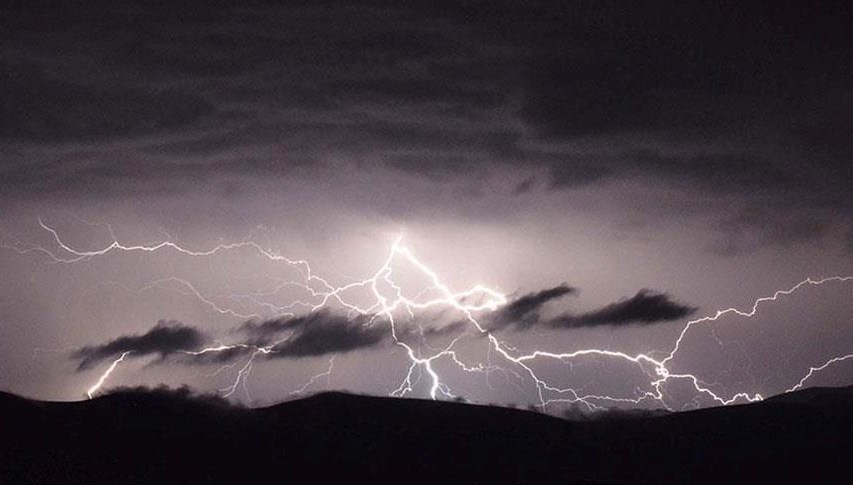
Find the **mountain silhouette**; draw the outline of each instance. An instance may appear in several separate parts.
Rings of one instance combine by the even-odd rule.
[[[814,388],[774,397],[758,403],[659,415],[623,413],[582,421],[570,421],[528,411],[450,402],[372,397],[332,392],[258,409],[235,407],[215,398],[194,397],[184,391],[124,390],[82,402],[40,402],[0,392],[0,483],[246,483],[549,483],[849,483],[853,475],[853,387],[841,388]]]

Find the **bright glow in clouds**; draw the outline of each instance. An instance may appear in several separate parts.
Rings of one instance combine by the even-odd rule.
[[[404,351],[409,363],[401,369],[399,382],[389,384],[389,395],[401,397],[413,394],[418,379],[424,375],[428,381],[428,395],[433,399],[457,397],[435,366],[440,362],[455,366],[461,373],[474,375],[505,371],[535,385],[535,400],[543,409],[554,403],[578,403],[591,410],[617,405],[652,405],[669,409],[686,407],[667,394],[667,384],[686,382],[695,396],[703,396],[720,405],[761,400],[762,396],[746,389],[721,393],[705,383],[700,373],[679,372],[671,365],[682,350],[682,341],[696,326],[713,325],[723,316],[736,316],[748,321],[762,308],[807,286],[849,284],[853,277],[844,275],[805,279],[793,286],[756,299],[750,308],[727,308],[685,323],[670,351],[654,358],[655,353],[631,353],[599,348],[589,348],[564,352],[540,350],[519,351],[503,337],[491,332],[483,322],[489,314],[510,303],[507,295],[483,284],[459,291],[450,288],[427,262],[420,260],[399,236],[391,243],[386,258],[374,273],[366,278],[337,286],[315,274],[307,261],[290,259],[251,241],[217,245],[206,250],[190,250],[168,240],[151,245],[125,244],[118,241],[107,225],[114,242],[100,249],[85,251],[69,245],[55,229],[39,219],[40,226],[51,235],[55,248],[17,243],[8,247],[22,254],[39,253],[54,263],[69,265],[81,263],[113,253],[138,253],[171,252],[189,258],[216,258],[229,251],[248,249],[271,263],[287,265],[297,271],[301,280],[284,280],[267,292],[250,295],[230,295],[235,299],[251,300],[275,316],[295,315],[297,311],[308,313],[337,308],[351,317],[364,316],[368,326],[389,325],[392,342]],[[647,379],[646,387],[630,395],[597,394],[585,391],[582,387],[556,385],[535,369],[536,362],[551,361],[567,366],[589,359],[619,361],[636,367]],[[276,352],[276,346],[287,342],[293,335],[287,334],[274,342],[256,343],[217,343],[208,347],[181,350],[190,357],[240,350],[248,356],[238,365],[223,366],[218,372],[235,372],[231,385],[221,390],[223,395],[231,396],[241,389],[249,396],[247,380],[259,358]],[[407,323],[426,312],[443,312],[461,317],[468,331],[457,335],[438,348],[406,342],[405,336],[409,334]],[[149,282],[142,290],[160,287],[191,296],[218,314],[243,320],[263,318],[259,313],[245,313],[215,302],[190,282],[175,276]],[[827,356],[825,360],[793,377],[787,392],[802,388],[816,374],[853,357],[852,353]],[[286,287],[302,288],[310,298],[277,305],[261,300],[262,295],[272,295]],[[131,351],[125,351],[106,368],[87,391],[89,398],[98,393]],[[335,370],[335,355],[330,355],[327,370],[313,376],[302,386],[291,391],[292,395],[303,394],[324,377],[328,383]],[[459,349],[463,340],[488,347],[486,362],[466,355]],[[404,268],[428,283],[418,292],[411,291],[406,284],[411,277]]]

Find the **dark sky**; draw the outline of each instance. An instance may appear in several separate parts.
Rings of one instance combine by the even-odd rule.
[[[256,403],[280,399],[327,370],[309,389],[330,387],[385,394],[398,388],[411,364],[385,317],[359,313],[334,300],[318,308],[322,291],[304,265],[272,261],[255,249],[310,262],[310,271],[336,287],[371,277],[382,267],[397,236],[456,293],[480,284],[507,295],[504,305],[475,315],[486,331],[522,355],[538,349],[557,353],[592,348],[664,357],[687,322],[733,306],[748,311],[756,299],[810,278],[853,275],[853,55],[853,16],[848,2],[503,1],[461,2],[82,2],[5,2],[0,11],[0,311],[0,387],[39,398],[79,399],[114,359],[129,351],[110,384],[189,384],[203,390],[228,389],[259,346],[271,351],[251,362],[251,377],[234,397]],[[722,396],[780,393],[829,358],[853,352],[851,281],[830,281],[767,304],[752,318],[730,315],[690,331],[670,371],[693,374]],[[482,402],[537,402],[537,385],[528,370],[504,359],[457,309],[433,307],[399,315],[399,335],[426,359],[460,336],[458,358],[488,371],[467,373],[446,356],[432,362],[453,394]],[[533,360],[536,373],[561,388],[633,398],[648,390],[653,368],[596,355],[576,360]],[[116,239],[128,247],[170,241],[194,252],[248,239],[257,243],[201,257],[166,248],[158,251],[114,251],[70,264],[53,262],[49,254],[70,260],[38,219],[81,252],[104,249]],[[397,257],[391,279],[412,299],[430,282],[410,261]],[[850,384],[852,358],[824,370],[809,384]],[[665,391],[674,408],[709,404],[677,380]],[[429,369],[420,365],[411,395],[429,395]],[[186,354],[205,345],[236,344],[227,354]],[[368,308],[373,294],[358,287],[346,299]],[[375,290],[392,296],[393,284]],[[476,293],[465,304],[487,301]]]

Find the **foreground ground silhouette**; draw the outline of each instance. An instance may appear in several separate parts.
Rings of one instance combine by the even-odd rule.
[[[613,417],[586,422],[568,421],[530,412],[502,408],[420,400],[382,398],[330,393],[260,409],[235,408],[214,400],[192,398],[180,393],[125,391],[82,402],[54,403],[32,401],[0,393],[0,483],[332,483],[674,483],[774,483],[849,483],[853,476],[853,387],[812,389],[771,398],[761,403],[655,416]]]

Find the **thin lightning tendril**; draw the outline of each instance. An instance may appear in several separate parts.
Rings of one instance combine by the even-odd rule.
[[[110,365],[99,378],[95,384],[87,390],[87,394],[90,399],[98,392],[107,379],[115,370],[119,363],[121,363],[132,351],[127,351],[122,353],[120,357],[113,361]]]
[[[325,377],[329,386],[331,382],[331,376],[334,369],[335,356],[334,355],[330,357],[329,362],[327,369],[323,372],[316,374],[309,379],[305,384],[298,389],[290,393],[293,396],[299,395],[304,393],[319,380]]]
[[[46,255],[54,263],[70,264],[88,260],[114,252],[154,252],[170,250],[191,257],[209,257],[228,250],[250,249],[266,259],[293,267],[303,277],[303,282],[281,280],[273,289],[245,295],[229,295],[232,300],[248,300],[281,316],[293,314],[281,312],[300,306],[313,313],[334,301],[352,314],[371,315],[371,325],[378,319],[388,320],[394,342],[403,349],[409,361],[404,377],[390,395],[402,397],[414,391],[418,378],[425,373],[428,377],[430,398],[455,397],[433,366],[434,361],[444,358],[465,372],[490,374],[495,371],[508,372],[521,379],[525,374],[535,383],[539,405],[543,409],[551,403],[579,403],[591,410],[602,409],[604,403],[639,404],[651,399],[668,409],[663,386],[671,380],[687,381],[698,395],[704,395],[723,406],[740,401],[754,402],[762,399],[762,395],[739,392],[729,396],[717,395],[694,374],[673,372],[668,365],[676,357],[687,334],[694,326],[713,323],[729,314],[751,319],[761,305],[791,294],[803,287],[851,281],[853,276],[834,276],[818,279],[807,278],[790,288],[776,291],[773,295],[758,298],[747,311],[732,307],[685,323],[671,350],[660,360],[646,354],[631,355],[620,351],[591,348],[562,353],[540,350],[524,353],[497,338],[476,318],[479,313],[495,311],[509,302],[505,294],[480,284],[461,292],[453,292],[431,268],[417,258],[399,237],[395,239],[384,262],[372,277],[337,287],[313,273],[307,261],[286,258],[251,241],[223,244],[201,251],[187,249],[167,239],[152,245],[124,245],[117,240],[110,226],[106,225],[114,242],[99,250],[81,251],[65,243],[57,231],[38,219],[39,225],[51,234],[55,243],[67,256],[63,257],[46,248],[18,243],[7,247],[21,254],[36,253]],[[625,397],[579,393],[577,389],[557,387],[538,377],[532,365],[535,361],[548,359],[570,365],[573,361],[585,357],[595,357],[626,361],[633,364],[650,377],[649,390],[639,392],[639,397]],[[460,312],[476,331],[488,338],[489,364],[466,364],[456,353],[455,346],[462,336],[458,336],[443,348],[431,350],[431,355],[423,356],[399,337],[395,314],[402,311],[413,318],[415,310],[446,307]],[[219,344],[198,350],[183,351],[190,356],[240,349],[251,351],[231,385],[221,390],[226,398],[242,388],[250,400],[247,381],[258,356],[273,353],[276,345],[287,340],[289,336],[266,346],[243,344]],[[165,288],[195,297],[216,313],[242,318],[260,318],[259,314],[246,314],[224,307],[205,296],[190,283],[176,276],[152,282],[140,289]],[[403,290],[393,279],[394,264],[399,259],[407,262],[430,281],[431,286],[412,298],[405,297]],[[294,286],[306,291],[315,302],[297,300],[282,307],[260,299],[274,295],[287,286]],[[852,353],[834,357],[811,369],[785,393],[802,388],[813,375],[834,364],[853,358]],[[100,389],[116,368],[132,352],[128,351],[112,362],[86,394],[91,398]],[[370,290],[374,299],[370,305],[360,306],[347,300],[344,294],[358,288]],[[319,379],[329,379],[334,369],[333,355],[326,371],[315,375],[292,395],[302,394]],[[493,352],[516,367],[517,371],[490,363]],[[381,284],[391,289],[390,294],[380,289]],[[182,289],[173,288],[165,283],[177,283]],[[428,299],[421,298],[428,293],[435,295]],[[233,367],[225,365],[217,373]]]

